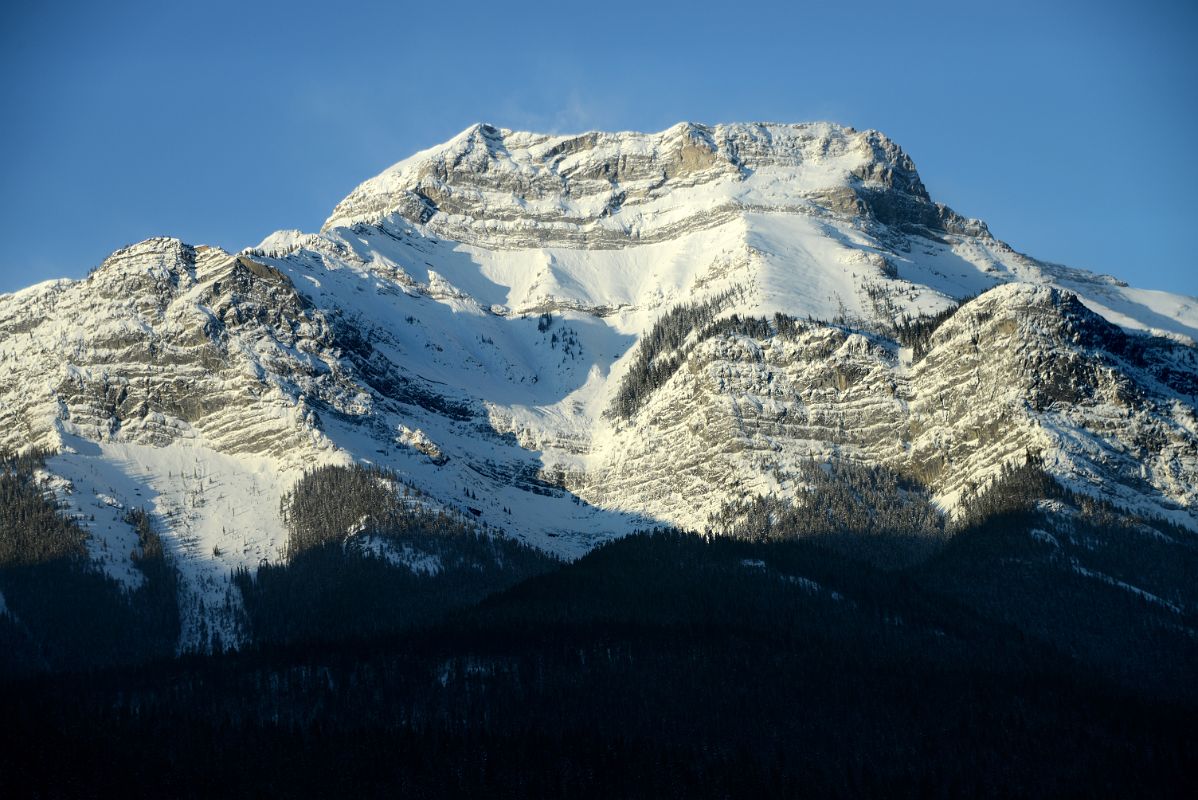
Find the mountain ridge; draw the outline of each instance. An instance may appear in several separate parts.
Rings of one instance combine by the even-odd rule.
[[[376,222],[391,211],[400,210],[423,222],[441,210],[436,199],[448,200],[451,208],[469,210],[469,198],[459,205],[453,193],[445,191],[452,178],[463,174],[514,173],[524,179],[525,201],[540,199],[545,194],[569,197],[607,182],[611,190],[600,203],[570,205],[584,219],[617,215],[629,199],[647,200],[655,191],[686,180],[698,185],[726,176],[748,179],[762,165],[801,168],[830,162],[831,172],[806,174],[810,190],[845,189],[853,179],[863,187],[881,186],[926,204],[919,221],[980,232],[985,223],[966,219],[931,201],[909,156],[895,143],[876,130],[861,132],[831,123],[757,123],[708,126],[685,121],[658,133],[588,131],[581,134],[554,136],[497,128],[479,122],[444,144],[421,152],[392,166],[357,187],[338,205],[322,227],[323,231],[361,221]],[[852,204],[854,199],[835,191],[825,198],[833,204]],[[884,205],[883,217],[900,218],[899,209]],[[869,195],[856,198],[868,203]],[[590,245],[613,243],[601,240]]]
[[[705,126],[683,122],[663,132],[550,136],[474,125],[448,142],[405,159],[349,192],[317,234],[283,230],[236,254],[161,237],[120,249],[84,280],[50,282],[0,297],[0,447],[51,449],[45,481],[92,534],[91,554],[114,576],[132,576],[124,509],[146,505],[185,575],[184,643],[197,643],[204,627],[235,643],[236,626],[211,608],[238,604],[228,572],[281,558],[287,533],[274,506],[307,469],[366,462],[401,474],[429,503],[568,558],[641,527],[665,523],[701,530],[725,505],[764,495],[802,506],[807,459],[879,465],[917,476],[950,518],[1007,467],[1034,452],[1054,477],[1075,489],[1198,530],[1198,424],[1196,418],[1198,302],[1027,257],[929,197],[909,156],[884,135],[830,124]],[[611,409],[655,329],[665,324],[662,349],[644,360],[643,403],[623,418]],[[720,298],[721,306],[695,328],[687,311]],[[921,354],[902,340],[914,326],[926,328]]]

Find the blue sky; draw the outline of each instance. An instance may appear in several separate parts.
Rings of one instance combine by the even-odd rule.
[[[659,130],[677,122],[830,120],[886,132],[912,155],[931,194],[966,215],[983,217],[997,236],[1037,257],[1113,274],[1136,285],[1198,295],[1198,263],[1191,243],[1198,216],[1197,4],[1175,0],[1060,2],[651,3],[372,3],[130,2],[68,3],[7,1],[0,19],[0,292],[57,276],[80,277],[118,246],[158,234],[240,250],[281,227],[315,231],[336,202],[361,181],[418,149],[443,141],[477,120],[508,127],[567,132],[593,128]]]

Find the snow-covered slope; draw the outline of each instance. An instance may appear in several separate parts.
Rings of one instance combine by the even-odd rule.
[[[280,496],[307,467],[356,460],[389,466],[441,504],[563,555],[576,556],[600,541],[661,520],[700,528],[728,500],[768,492],[802,501],[793,466],[810,456],[887,464],[925,481],[948,513],[1007,464],[1037,452],[1050,470],[1075,487],[1198,529],[1197,301],[1025,257],[928,196],[910,159],[884,135],[828,125],[679,125],[658,134],[616,133],[551,136],[476,126],[367,180],[337,205],[320,233],[280,232],[238,255],[158,238],[118,251],[84,281],[55,281],[0,298],[0,445],[51,447],[56,489],[89,525],[103,561],[115,575],[132,576],[119,509],[141,504],[153,511],[184,573],[189,615],[184,644],[198,642],[206,625],[233,642],[237,633],[215,608],[235,604],[228,569],[279,557],[284,535],[277,513]],[[632,415],[612,414],[614,395],[636,360],[640,338],[673,307],[717,299],[721,319],[786,315],[802,324],[696,330],[662,358],[677,362]],[[919,359],[893,339],[906,320],[943,311],[977,295],[938,329]]]

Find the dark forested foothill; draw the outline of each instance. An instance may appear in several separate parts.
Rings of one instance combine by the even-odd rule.
[[[757,541],[769,541],[807,538],[843,554],[885,568],[898,568],[920,562],[942,546],[950,533],[948,523],[921,485],[885,467],[841,462],[818,463],[813,460],[799,464],[795,477],[806,487],[801,505],[767,495],[728,505],[708,521],[709,532]]]
[[[326,466],[305,475],[283,499],[281,513],[289,531],[285,563],[264,563],[254,572],[242,569],[234,576],[244,601],[252,636],[258,643],[280,643],[378,635],[432,622],[452,609],[471,605],[489,594],[559,565],[554,558],[501,535],[484,532],[458,516],[428,509],[418,491],[403,484],[394,474],[375,468],[356,466]]]
[[[613,543],[562,569],[534,577],[473,607],[406,635],[252,651],[123,672],[24,683],[0,694],[0,714],[24,736],[0,749],[0,791],[34,777],[50,795],[82,783],[101,795],[119,791],[175,796],[315,795],[672,797],[717,796],[1054,796],[1095,793],[1125,796],[1183,796],[1194,775],[1198,747],[1189,700],[1164,701],[1091,671],[1088,663],[954,596],[931,591],[909,573],[878,570],[803,540],[756,542],[659,531]],[[137,770],[113,771],[112,764],[129,751],[138,753]],[[55,753],[71,753],[67,774]]]
[[[81,673],[9,679],[0,686],[0,796],[294,796],[515,797],[928,797],[1191,796],[1198,776],[1196,665],[1198,552],[1187,532],[1060,488],[1031,456],[969,500],[970,513],[951,523],[940,518],[921,487],[892,472],[843,464],[809,466],[809,501],[801,509],[766,500],[727,508],[705,535],[660,528],[608,543],[572,563],[560,563],[437,511],[393,474],[368,468],[330,467],[309,474],[283,502],[291,538],[285,562],[238,575],[255,643],[237,652]],[[156,549],[149,535],[141,543],[148,558]]]

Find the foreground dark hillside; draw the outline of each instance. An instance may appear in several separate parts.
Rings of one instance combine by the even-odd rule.
[[[880,571],[803,541],[753,543],[662,532],[612,544],[573,564],[523,583],[439,624],[406,635],[163,663],[131,671],[71,675],[8,684],[0,710],[6,722],[0,774],[7,795],[34,787],[43,796],[104,796],[120,791],[153,796],[260,796],[267,793],[411,796],[862,796],[1182,796],[1195,779],[1198,750],[1193,699],[1120,684],[1090,663],[988,613],[976,603],[927,590],[923,577]],[[1169,656],[1193,659],[1184,646]]]
[[[767,500],[730,507],[712,523],[719,537],[659,529],[608,544],[566,565],[511,541],[486,535],[461,519],[430,512],[388,472],[328,467],[306,477],[284,503],[292,534],[287,561],[237,576],[253,646],[239,653],[170,659],[163,599],[171,575],[146,520],[136,517],[148,581],[136,593],[120,589],[89,566],[79,533],[28,480],[37,457],[7,460],[0,583],[16,613],[5,615],[6,663],[19,666],[0,686],[0,797],[321,795],[443,797],[946,796],[1189,796],[1198,783],[1197,674],[1198,553],[1187,532],[1064,491],[1030,460],[971,501],[972,515],[950,532],[915,484],[883,470],[841,467],[812,473],[815,515]],[[437,569],[414,570],[404,560],[417,552]]]

